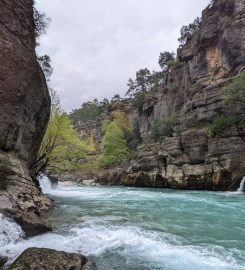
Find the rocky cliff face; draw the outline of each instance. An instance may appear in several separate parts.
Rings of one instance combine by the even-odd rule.
[[[50,100],[44,75],[38,63],[35,51],[35,36],[33,16],[33,0],[15,0],[11,1],[3,0],[0,3],[0,112],[0,118],[1,122],[0,129],[0,209],[6,210],[27,212],[39,214],[41,210],[47,209],[50,205],[50,200],[42,195],[34,178],[31,169],[34,162],[49,118],[50,108]]]
[[[111,176],[116,174],[116,183],[131,186],[146,186],[187,189],[234,190],[238,185],[245,173],[245,145],[244,141],[245,127],[244,122],[239,133],[235,127],[224,130],[221,136],[209,137],[207,126],[213,121],[216,116],[225,112],[223,100],[225,88],[237,74],[245,68],[245,0],[216,0],[213,5],[203,11],[201,28],[187,44],[178,50],[179,65],[171,70],[167,86],[158,89],[155,100],[145,103],[137,118],[142,138],[146,139],[150,132],[155,121],[167,119],[173,114],[177,114],[181,122],[179,134],[175,134],[171,137],[165,137],[161,143],[144,143],[138,148],[136,158],[131,161],[131,165],[123,170],[108,172],[100,177],[100,183],[108,183],[108,178],[115,182]],[[244,119],[244,108],[240,107],[236,116]]]

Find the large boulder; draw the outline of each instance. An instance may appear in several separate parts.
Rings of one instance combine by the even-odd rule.
[[[8,270],[66,270],[83,270],[88,269],[89,265],[88,264],[88,259],[80,254],[68,253],[49,249],[39,248],[29,248],[22,253],[7,269]]]

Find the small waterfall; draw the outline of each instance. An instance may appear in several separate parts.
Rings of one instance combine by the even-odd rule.
[[[52,187],[50,179],[47,176],[43,175],[38,179],[39,181],[39,182],[41,189],[44,194],[51,194],[52,192]]]
[[[243,177],[242,182],[241,180],[240,186],[237,191],[240,192],[245,192],[245,177]]]

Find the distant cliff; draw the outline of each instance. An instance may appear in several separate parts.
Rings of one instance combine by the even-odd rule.
[[[0,130],[0,209],[13,213],[34,213],[38,215],[43,210],[47,209],[50,205],[50,200],[41,194],[40,190],[31,168],[35,161],[36,155],[38,150],[49,119],[50,109],[50,99],[44,75],[38,63],[35,51],[36,42],[35,39],[35,28],[33,16],[33,0],[14,0],[10,1],[4,0],[0,2],[0,63],[0,117],[1,121]]]
[[[102,173],[99,178],[100,183],[107,184],[120,184],[128,186],[175,188],[186,189],[229,190],[236,189],[245,173],[245,125],[244,121],[245,111],[244,104],[227,108],[224,105],[224,94],[226,87],[230,85],[245,68],[245,0],[217,0],[203,11],[200,29],[182,46],[178,50],[179,64],[171,68],[167,85],[158,88],[153,99],[146,101],[137,113],[133,112],[128,113],[129,118],[133,117],[139,128],[143,143],[138,147],[134,158],[130,161],[130,165],[119,168],[114,168]],[[160,142],[149,142],[147,138],[152,132],[154,125],[157,121],[169,121],[173,116],[178,119],[178,125],[173,134],[162,138]],[[210,126],[221,116],[229,117],[231,115],[239,121],[239,127],[232,123],[223,128],[221,134],[210,134]]]

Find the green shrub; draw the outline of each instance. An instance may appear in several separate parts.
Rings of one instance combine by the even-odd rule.
[[[234,78],[233,82],[228,85],[225,90],[225,94],[224,98],[225,104],[226,106],[233,105],[245,105],[245,71],[243,71],[235,78]]]
[[[235,121],[233,117],[219,116],[217,116],[214,120],[212,124],[208,127],[209,135],[213,137],[220,134],[224,131],[224,129],[228,128],[228,127],[233,125]]]

